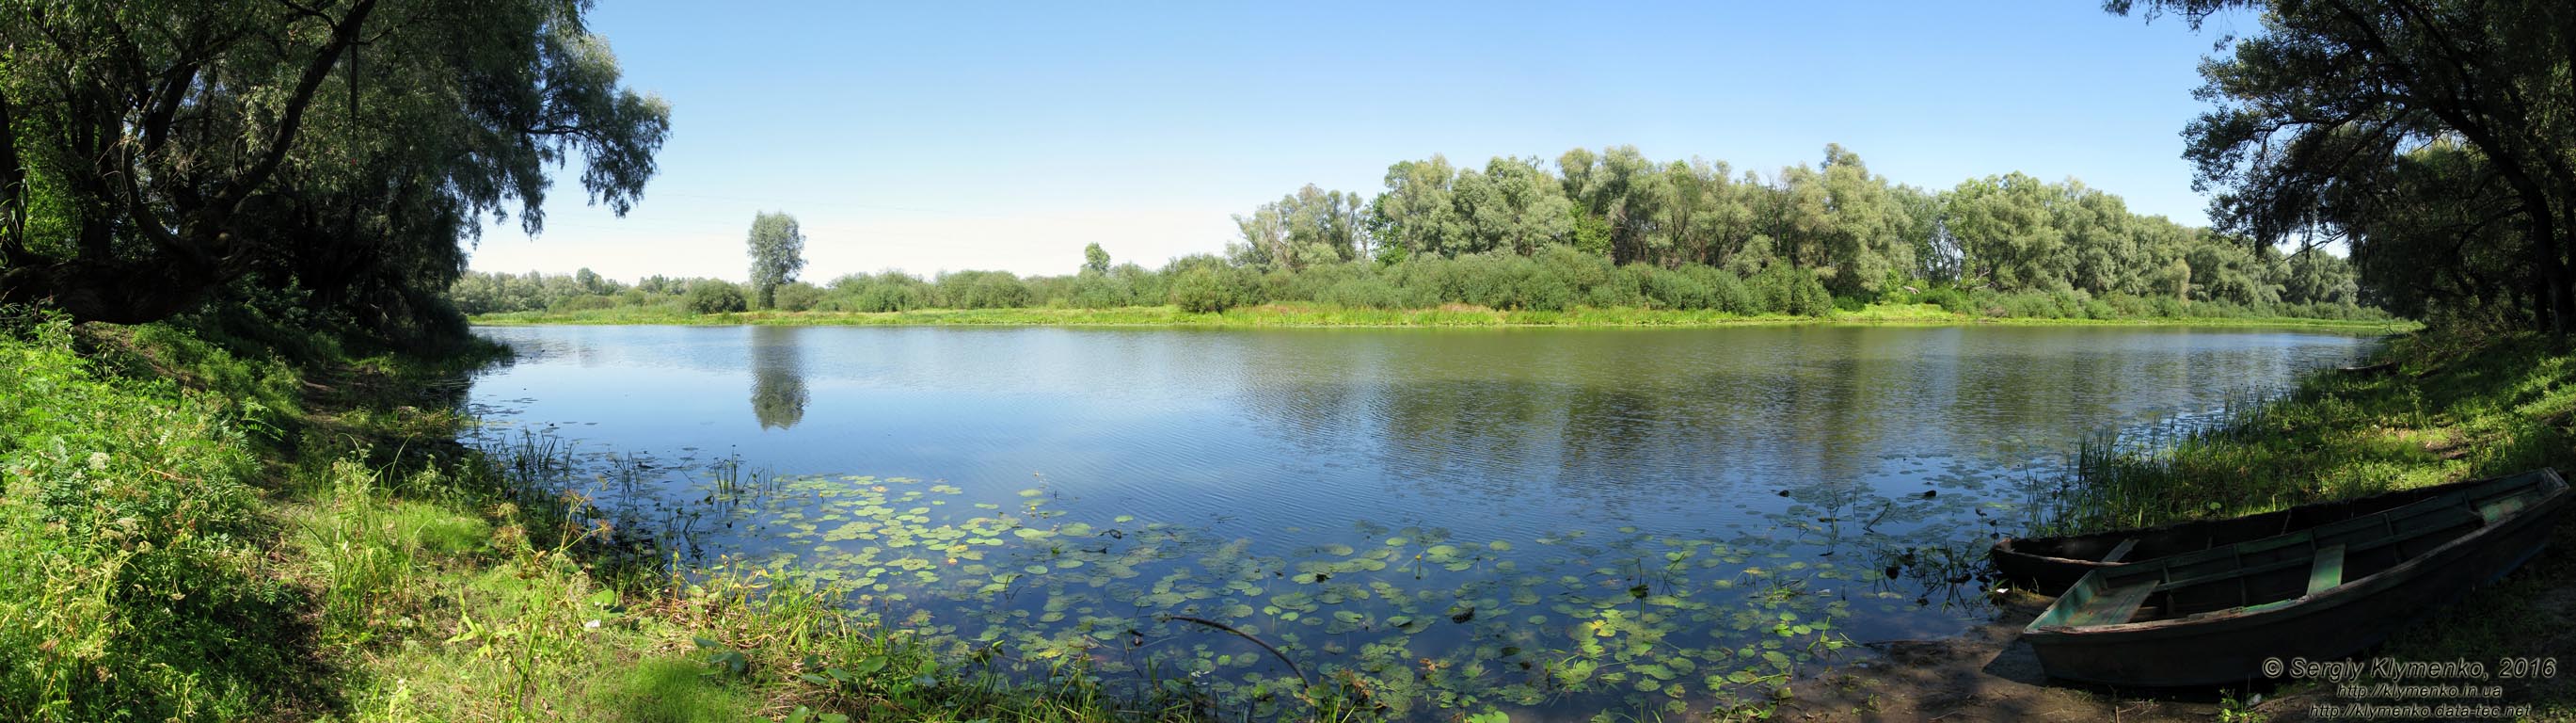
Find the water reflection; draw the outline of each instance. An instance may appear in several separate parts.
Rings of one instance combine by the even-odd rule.
[[[1330,662],[1369,654],[1412,663],[1434,654],[1495,661],[1502,646],[1545,651],[1513,626],[1556,644],[1610,635],[1606,613],[1669,607],[1666,623],[1619,640],[1671,639],[1714,653],[1748,628],[1728,614],[1748,593],[1830,604],[1836,634],[1873,641],[1946,634],[1978,546],[2042,478],[2012,466],[2068,448],[2086,429],[2218,406],[2236,389],[2284,385],[2303,369],[2349,359],[2367,340],[2242,330],[1832,327],[1689,330],[1167,330],[703,327],[563,327],[483,330],[526,353],[477,382],[475,398],[530,426],[598,420],[585,439],[630,452],[697,450],[796,478],[759,514],[700,527],[711,550],[785,556],[828,573],[963,602],[935,623],[962,635],[1004,622],[1020,654],[1135,629],[1177,637],[1150,613],[1214,614],[1239,623],[1272,606],[1308,617],[1261,618],[1262,636]],[[757,426],[742,423],[738,396],[689,392],[749,385]],[[1431,622],[1442,630],[1371,628],[1368,615]],[[700,501],[705,478],[680,475],[672,497]],[[986,588],[1047,591],[1012,601],[986,599]],[[1374,643],[1407,638],[1425,655],[1397,655]],[[954,560],[923,552],[934,535],[947,553],[975,553]],[[1445,625],[1468,600],[1484,612]],[[1360,586],[1402,584],[1401,599]]]
[[[564,327],[483,330],[522,349],[547,349],[478,382],[479,399],[527,399],[526,422],[597,422],[598,442],[634,449],[731,448],[769,470],[794,474],[876,473],[952,481],[991,502],[1038,480],[1109,510],[1177,521],[1226,520],[1267,548],[1331,542],[1323,533],[1370,515],[1493,537],[1539,521],[1680,531],[1743,525],[1793,502],[1772,493],[1830,487],[1897,497],[1939,486],[1946,495],[1996,479],[1997,464],[2065,450],[2088,428],[2220,405],[2234,388],[2284,384],[2301,369],[2349,358],[2366,340],[2309,334],[2165,329],[1930,328],[1777,328],[1697,330],[1300,330],[1266,331],[716,327]],[[739,397],[678,391],[749,387],[754,419],[741,420]]]
[[[809,398],[801,359],[802,351],[797,336],[801,329],[786,327],[753,326],[748,344],[752,374],[751,404],[761,428],[789,429],[803,419]]]

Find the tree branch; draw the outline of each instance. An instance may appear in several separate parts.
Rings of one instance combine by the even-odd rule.
[[[1254,643],[1290,667],[1310,689],[1313,685],[1312,681],[1294,661],[1266,642],[1250,634],[1220,622],[1193,616],[1174,614],[1162,616],[1168,619],[1189,622],[1210,627],[1236,635]]]
[[[208,210],[221,216],[229,216],[252,191],[266,182],[288,155],[300,130],[302,118],[319,88],[338,63],[339,57],[355,40],[368,14],[375,8],[377,0],[356,0],[344,19],[334,25],[331,37],[307,65],[287,101],[278,124],[259,159],[252,168],[228,182]]]

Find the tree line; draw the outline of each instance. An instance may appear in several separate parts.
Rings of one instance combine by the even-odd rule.
[[[1240,235],[1222,253],[1184,256],[1154,269],[1112,261],[1096,243],[1086,249],[1073,275],[1023,277],[999,271],[956,271],[925,278],[896,271],[843,276],[821,285],[793,281],[803,241],[789,215],[762,213],[746,242],[755,260],[748,291],[727,282],[652,277],[628,288],[590,275],[470,274],[454,285],[453,298],[467,314],[660,305],[692,314],[758,309],[880,312],[932,308],[1180,306],[1194,312],[1285,301],[1392,310],[1462,304],[1516,310],[1629,307],[1807,315],[1872,303],[1933,303],[1962,312],[2006,316],[2085,317],[2294,315],[2342,318],[2368,315],[2350,264],[2319,249],[2289,255],[2270,245],[2129,212],[2120,198],[2077,182],[2047,183],[2019,173],[1975,179],[1938,193],[1888,182],[1847,149],[1830,145],[1817,166],[1792,166],[1769,178],[1703,160],[1661,163],[1625,146],[1569,151],[1552,164],[1526,158],[1493,158],[1480,169],[1454,167],[1442,156],[1393,164],[1375,197],[1307,186],[1234,218]]]
[[[2565,329],[2576,319],[2576,111],[2576,6],[2545,0],[2108,0],[2107,11],[2201,20],[2226,9],[2252,9],[2261,20],[2202,67],[2212,108],[2184,131],[2201,187],[2216,191],[2212,231],[2131,214],[2111,195],[2011,173],[1933,190],[1886,182],[1846,150],[1765,176],[1706,161],[1654,162],[1626,147],[1456,167],[1440,156],[1395,164],[1375,194],[1302,188],[1238,218],[1241,238],[1220,272],[1203,259],[1179,259],[1147,274],[1086,262],[1090,275],[962,282],[917,278],[819,285],[816,305],[882,308],[910,304],[1177,302],[1182,288],[1197,305],[1330,298],[1371,303],[1655,303],[1647,285],[1720,287],[1710,268],[1745,286],[1783,266],[1848,302],[1934,294],[2161,300],[2184,304],[2377,306],[2403,315]],[[50,307],[87,321],[143,322],[222,302],[398,328],[457,328],[447,298],[482,219],[515,216],[528,231],[541,228],[550,169],[579,156],[588,197],[621,212],[637,203],[669,125],[666,105],[621,86],[615,58],[584,23],[585,4],[512,0],[468,6],[422,0],[144,2],[0,0],[0,233],[0,303]],[[1578,273],[1558,248],[1604,260],[1637,283],[1559,278],[1507,295],[1473,291],[1524,277]],[[1293,283],[1268,277],[1316,268],[1351,278]],[[753,288],[745,307],[791,304]],[[1502,282],[1435,282],[1486,273]],[[2349,248],[2349,264],[2317,250]]]

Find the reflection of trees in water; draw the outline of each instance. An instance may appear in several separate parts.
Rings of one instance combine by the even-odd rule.
[[[1285,373],[1267,364],[1241,368],[1236,410],[1268,434],[1325,459],[1368,449],[1389,483],[1429,495],[1478,494],[1504,499],[1551,495],[1606,510],[1696,497],[1717,505],[1741,488],[1750,491],[1801,490],[1802,502],[1880,511],[1874,478],[1920,462],[1891,463],[1896,455],[1953,454],[1972,469],[1989,464],[2016,465],[2064,446],[2087,428],[2143,405],[2192,403],[2212,373],[2260,376],[2276,356],[2216,354],[2154,344],[2138,350],[2081,336],[2001,330],[1804,329],[1798,333],[1539,337],[1428,354],[1394,345],[1277,350],[1275,364],[1330,364],[1337,359],[1368,358],[1395,373],[1352,375]]]
[[[801,353],[793,328],[757,326],[751,332],[750,351],[753,379],[751,404],[762,428],[790,428],[801,420],[809,399],[802,370]]]

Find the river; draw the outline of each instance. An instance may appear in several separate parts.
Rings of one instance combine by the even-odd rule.
[[[2284,388],[2309,369],[2353,360],[2372,340],[2319,333],[2152,327],[1760,327],[1705,329],[1195,329],[566,326],[478,329],[518,350],[516,361],[478,375],[470,397],[486,445],[537,436],[570,441],[588,476],[584,489],[630,521],[688,529],[675,543],[702,560],[734,559],[798,570],[846,588],[847,600],[987,664],[1031,670],[1080,657],[1102,676],[1177,677],[1222,699],[1251,700],[1294,676],[1247,640],[1167,615],[1211,619],[1273,644],[1310,673],[1343,668],[1368,677],[1382,699],[1539,712],[1721,703],[1852,654],[1853,643],[1948,634],[1983,614],[1973,560],[1992,535],[2034,525],[2058,460],[2091,430],[2155,425]]]

